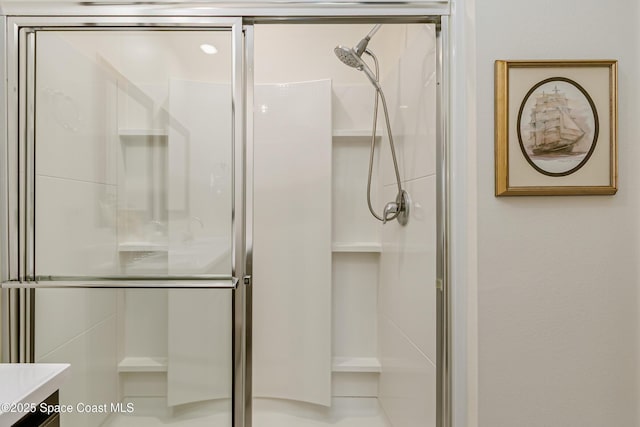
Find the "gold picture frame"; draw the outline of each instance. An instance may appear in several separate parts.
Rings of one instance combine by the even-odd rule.
[[[617,193],[617,60],[537,61],[518,61],[496,60],[495,65],[495,196],[548,195],[611,195]]]

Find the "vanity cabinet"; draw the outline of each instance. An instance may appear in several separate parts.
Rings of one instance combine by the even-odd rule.
[[[55,412],[48,414],[41,410],[49,406],[59,404],[59,392],[56,390],[55,392],[42,402],[41,401],[37,406],[38,410],[28,414],[15,423],[12,427],[60,427],[60,420],[59,413]],[[44,402],[47,406],[39,404]]]
[[[0,427],[60,427],[59,413],[47,409],[59,403],[59,389],[68,377],[70,370],[70,364],[20,363],[0,363]]]

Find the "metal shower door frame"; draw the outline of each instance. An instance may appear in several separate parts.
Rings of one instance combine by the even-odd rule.
[[[94,17],[39,16],[35,17],[3,17],[0,23],[2,56],[7,85],[3,90],[2,121],[6,123],[6,134],[0,138],[0,158],[3,184],[0,188],[0,278],[2,285],[2,362],[25,363],[34,362],[34,335],[35,288],[68,288],[223,289],[232,290],[232,378],[233,426],[244,425],[244,409],[242,399],[245,381],[244,324],[245,290],[251,279],[245,265],[246,253],[245,224],[249,221],[245,208],[245,116],[245,39],[242,17]],[[66,277],[40,278],[35,273],[35,140],[35,32],[48,30],[89,31],[158,31],[221,30],[230,31],[232,38],[232,141],[233,187],[231,224],[232,232],[232,275],[211,275],[132,277]]]
[[[240,81],[240,91],[234,90],[234,114],[242,116],[243,125],[234,127],[234,193],[241,196],[234,198],[234,226],[242,229],[242,239],[234,232],[234,276],[240,280],[233,292],[233,347],[234,427],[251,427],[251,367],[252,251],[253,135],[253,23],[409,23],[430,22],[436,24],[437,46],[437,201],[437,279],[435,285],[428,282],[424,286],[437,286],[437,427],[452,427],[452,311],[450,268],[450,177],[451,159],[450,150],[449,9],[446,1],[435,1],[433,7],[414,2],[374,7],[365,2],[347,7],[292,3],[291,7],[276,6],[259,9],[224,7],[209,10],[201,4],[173,6],[154,5],[130,6],[91,6],[79,5],[44,8],[40,16],[8,18],[0,16],[0,77],[9,74],[9,85],[0,87],[0,112],[0,125],[6,124],[7,133],[0,136],[0,252],[0,282],[7,282],[17,277],[9,272],[16,271],[15,259],[18,255],[18,245],[3,233],[11,229],[18,230],[17,212],[8,208],[18,204],[17,183],[18,157],[8,142],[19,136],[18,122],[17,65],[16,61],[18,34],[15,25],[38,28],[47,27],[141,29],[146,27],[185,28],[192,26],[202,29],[221,21],[233,22],[235,32],[232,40],[243,48],[234,59],[234,64],[242,64],[234,73],[234,89]],[[9,335],[33,337],[32,285],[26,289],[2,289],[2,361],[11,361]],[[114,287],[112,283],[95,283],[91,286]],[[244,18],[225,18],[225,14],[232,16],[244,16]],[[8,58],[9,66],[3,63]]]

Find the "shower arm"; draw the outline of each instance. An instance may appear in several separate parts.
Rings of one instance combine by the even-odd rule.
[[[367,49],[368,44],[371,39],[380,28],[383,24],[378,24],[373,27],[373,29],[362,39],[358,43],[354,48],[354,50],[359,58],[360,57],[361,57],[363,53],[365,53]]]
[[[367,187],[367,199],[368,207],[372,215],[380,221],[384,222],[397,218],[402,212],[399,208],[391,217],[380,217],[373,209],[371,201],[371,185],[373,165],[375,149],[375,144],[377,125],[378,101],[379,95],[382,100],[390,146],[398,190],[398,195],[403,193],[396,156],[394,143],[391,129],[386,101],[383,91],[379,85],[374,85],[375,89],[374,108],[371,145],[369,164]],[[377,58],[373,52],[366,48],[365,52],[374,60],[375,77],[376,81],[379,79],[379,64]],[[381,25],[379,24],[373,29],[367,37],[374,34]]]
[[[371,37],[373,37],[381,27],[383,25],[381,24],[376,24],[371,31],[367,34],[366,38],[371,39]]]

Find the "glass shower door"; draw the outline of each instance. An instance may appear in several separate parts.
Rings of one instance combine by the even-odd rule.
[[[12,339],[12,361],[71,363],[71,375],[60,391],[60,402],[74,409],[61,415],[64,426],[184,425],[231,426],[238,348],[233,347],[234,320],[232,306],[242,272],[241,255],[243,209],[238,176],[243,171],[237,155],[242,117],[233,110],[241,105],[241,21],[228,19],[206,25],[174,27],[159,25],[140,28],[112,27],[43,27],[19,29],[20,71],[20,125],[17,132],[19,143],[9,149],[18,165],[12,178],[19,188],[12,207],[20,213],[10,244],[17,256],[11,258],[9,283],[13,299],[27,305],[31,313],[30,327]]]
[[[101,279],[126,278],[231,278],[232,216],[232,48],[230,31],[37,31],[35,35],[35,251],[34,274],[36,280],[73,280],[80,277]],[[205,44],[217,50],[215,55],[206,54],[201,48]]]

